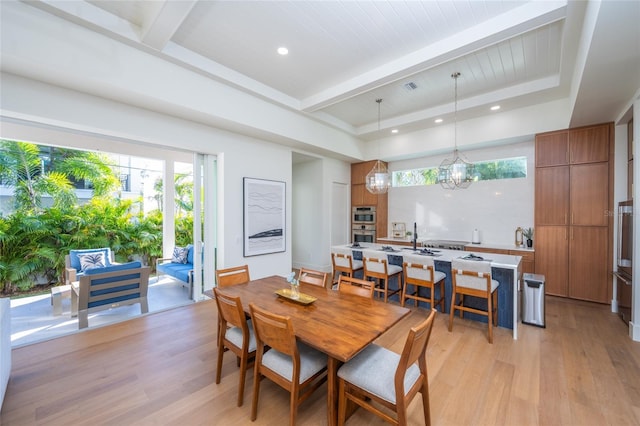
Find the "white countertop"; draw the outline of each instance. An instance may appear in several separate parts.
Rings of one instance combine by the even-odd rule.
[[[531,252],[535,252],[535,248],[529,248],[525,246],[517,246],[514,244],[505,244],[483,243],[478,244],[470,243],[464,247],[469,251],[473,251],[474,247],[485,249],[517,250]],[[395,243],[412,243],[413,240],[410,238],[400,238],[386,237],[377,238],[378,241],[383,241],[391,246]],[[418,238],[417,245],[422,248],[424,241],[434,240],[432,239],[422,239]]]
[[[402,246],[395,246],[391,244],[360,243],[360,247],[354,248],[349,245],[345,245],[333,246],[332,249],[348,250],[373,251],[377,254],[384,253],[392,255],[402,256],[403,258],[410,259],[416,263],[427,256],[414,253],[410,247]],[[491,261],[491,265],[495,267],[511,269],[517,269],[522,257],[520,256],[489,253],[480,253],[479,255]],[[436,257],[428,256],[433,258],[436,261],[444,261],[449,262],[453,259],[466,256],[470,253],[458,250],[438,249],[429,249],[441,255]],[[382,252],[382,246],[388,247],[392,247],[397,251],[391,252]]]

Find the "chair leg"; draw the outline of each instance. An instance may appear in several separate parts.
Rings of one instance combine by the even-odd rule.
[[[456,297],[455,288],[452,296],[450,308],[449,320],[448,331],[451,332],[452,330],[454,313],[455,311],[455,301]]]
[[[488,307],[487,311],[488,319],[487,324],[488,322],[488,337],[489,343],[493,344],[493,294],[489,294],[488,298],[487,299]]]
[[[293,382],[293,387],[290,393],[290,420],[289,422],[290,426],[294,426],[296,421],[298,405],[298,400],[299,388],[297,384]]]
[[[248,353],[243,353],[243,354],[240,360],[240,380],[238,394],[237,406],[239,407],[243,405],[243,401],[245,384],[245,380],[248,360]]]
[[[254,374],[253,395],[252,402],[251,417],[251,421],[255,421],[257,417],[257,408],[259,395],[260,385],[261,380],[263,376],[258,372],[259,368],[256,360],[256,364],[254,367]]]
[[[224,347],[219,340],[218,353],[216,372],[216,384],[219,384],[221,379],[221,372],[223,360],[224,348]]]
[[[344,380],[339,379],[339,394],[338,417],[338,426],[343,426],[346,420],[347,399],[346,397]]]
[[[422,386],[421,394],[422,394],[423,409],[425,421],[425,426],[430,426],[431,422],[430,415],[430,406],[429,389],[428,384],[426,376]]]

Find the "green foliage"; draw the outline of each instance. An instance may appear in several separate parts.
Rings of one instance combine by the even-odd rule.
[[[523,178],[527,176],[527,164],[526,157],[519,157],[515,158],[478,162],[474,163],[474,181],[481,181],[501,179]],[[437,166],[436,167],[422,168],[398,171],[393,172],[393,186],[398,187],[428,185],[437,184],[438,170]]]
[[[106,156],[96,153],[41,147],[28,143],[0,140],[0,181],[15,188],[16,212],[6,217],[0,216],[0,291],[5,294],[31,289],[39,279],[52,283],[64,281],[65,256],[72,249],[111,247],[117,262],[139,260],[153,268],[157,258],[162,256],[163,218],[161,210],[156,210],[146,215],[139,210],[142,200],[123,200],[113,195],[120,183]],[[186,175],[176,175],[177,206],[176,226],[176,244],[185,246],[193,242],[193,188]],[[87,204],[77,205],[74,188],[67,176],[77,180],[90,180],[93,186],[94,196]],[[41,206],[42,195],[50,195],[54,201],[51,207]],[[43,150],[48,153],[50,170],[45,170],[41,156]]]

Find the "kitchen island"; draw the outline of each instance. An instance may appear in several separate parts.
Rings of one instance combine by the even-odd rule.
[[[415,251],[410,247],[399,245],[388,245],[368,243],[360,243],[359,248],[351,245],[341,245],[331,247],[332,252],[341,253],[352,252],[354,259],[361,260],[363,255],[378,256],[382,253],[386,254],[390,264],[402,266],[403,261],[419,263],[424,262],[424,258],[428,256],[433,258],[436,270],[444,273],[446,277],[445,282],[445,313],[449,313],[452,292],[451,261],[456,258],[463,257],[470,253],[466,251],[441,249],[429,249],[430,254],[421,253],[420,249]],[[479,253],[483,258],[491,263],[493,279],[499,282],[498,293],[498,308],[497,319],[499,327],[513,329],[513,338],[517,339],[519,311],[519,296],[522,256],[488,253]],[[465,313],[465,318],[486,322],[486,317],[471,313]]]

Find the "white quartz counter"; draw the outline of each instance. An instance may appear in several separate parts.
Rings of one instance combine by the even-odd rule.
[[[510,245],[506,244],[481,243],[479,244],[469,244],[465,246],[467,251],[473,251],[474,246],[475,247],[487,250],[493,249],[508,250],[515,250],[529,252],[535,252],[535,248],[529,248],[525,246],[517,246],[514,244]]]
[[[440,249],[428,249],[437,254],[434,256],[426,256],[413,251],[411,247],[407,247],[398,245],[388,244],[360,243],[360,247],[354,247],[347,245],[334,246],[332,249],[347,250],[357,250],[362,251],[366,256],[366,252],[370,251],[372,256],[382,253],[393,255],[403,256],[403,258],[410,259],[417,263],[426,257],[431,257],[436,261],[444,261],[449,262],[453,259],[467,256],[469,252],[456,250]],[[521,256],[490,253],[479,253],[479,255],[486,259],[491,261],[492,267],[496,267],[510,269],[517,269],[522,258]],[[382,251],[382,247],[392,247],[395,251]]]

